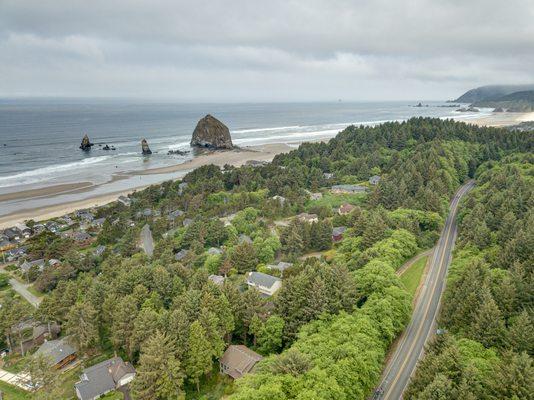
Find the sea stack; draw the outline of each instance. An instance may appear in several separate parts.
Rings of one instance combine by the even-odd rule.
[[[89,151],[94,144],[90,142],[89,138],[87,134],[85,134],[82,140],[81,144],[79,148],[84,151]]]
[[[228,127],[216,118],[208,114],[198,122],[193,134],[191,142],[191,146],[210,148],[215,149],[233,149],[233,146],[230,133]]]
[[[152,152],[149,147],[147,142],[146,139],[142,139],[141,144],[142,150],[142,154],[144,155],[148,155],[152,154]]]

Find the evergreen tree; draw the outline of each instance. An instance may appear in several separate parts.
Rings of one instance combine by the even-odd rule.
[[[213,351],[207,338],[205,330],[199,321],[196,321],[191,324],[189,331],[189,341],[185,364],[185,370],[189,379],[194,382],[197,388],[199,392],[199,386],[200,378],[211,371],[212,363],[212,357]]]
[[[74,305],[69,312],[66,318],[65,329],[70,341],[76,346],[79,351],[83,352],[92,348],[98,344],[99,340],[99,324],[97,312],[95,310],[89,303],[83,303],[79,302]]]
[[[174,342],[168,337],[157,330],[154,335],[147,340],[141,347],[141,351],[139,363],[136,369],[136,377],[133,383],[132,387],[135,398],[139,400],[176,400],[183,399],[184,394],[182,389],[184,376],[180,361],[175,357],[176,349]]]
[[[502,345],[504,339],[505,329],[502,314],[487,288],[482,295],[482,303],[469,330],[468,335],[475,340],[479,341],[487,347]]]

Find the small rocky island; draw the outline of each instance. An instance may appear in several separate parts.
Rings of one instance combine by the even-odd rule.
[[[198,122],[193,134],[190,144],[191,146],[215,149],[232,149],[234,148],[228,127],[216,118],[208,114]]]
[[[141,143],[142,153],[144,155],[148,155],[152,154],[152,152],[149,147],[148,143],[146,139],[142,139]]]
[[[81,150],[85,151],[89,151],[94,144],[90,142],[89,138],[87,134],[85,134],[79,147]]]

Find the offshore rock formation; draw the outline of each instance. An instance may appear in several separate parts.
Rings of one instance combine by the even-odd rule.
[[[147,142],[146,139],[142,139],[141,144],[142,150],[142,154],[144,155],[148,155],[152,154],[152,152],[149,147]]]
[[[79,147],[81,150],[85,151],[89,151],[94,144],[90,142],[89,138],[87,134],[85,134]]]
[[[191,142],[191,146],[204,147],[216,149],[233,149],[233,146],[230,133],[228,127],[219,120],[208,114],[198,122],[193,134]]]

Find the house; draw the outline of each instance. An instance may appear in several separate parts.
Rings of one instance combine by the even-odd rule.
[[[0,251],[6,250],[11,246],[12,246],[11,242],[8,240],[3,238],[1,239],[0,240]]]
[[[333,178],[335,176],[333,175],[335,174],[331,173],[324,172],[323,175],[324,178],[328,180]]]
[[[65,225],[70,226],[74,225],[75,223],[75,222],[71,217],[67,216],[64,216],[60,218],[59,217],[58,221],[63,222]]]
[[[281,206],[282,206],[286,203],[287,199],[285,197],[277,195],[276,195],[272,197],[272,199],[278,201]]]
[[[268,268],[272,270],[276,270],[280,271],[283,276],[284,271],[294,265],[292,264],[294,263],[282,262],[282,261],[277,264],[273,264],[267,265],[267,269]]]
[[[12,262],[17,260],[21,257],[26,255],[27,251],[25,247],[18,247],[20,248],[16,248],[8,250],[5,254],[5,256],[8,262]]]
[[[176,261],[180,261],[187,257],[190,251],[186,249],[182,249],[177,253],[175,255],[175,259]]]
[[[310,193],[310,199],[313,201],[321,199],[323,197],[322,193],[318,192],[316,193]]]
[[[376,175],[373,176],[369,178],[369,183],[372,185],[377,185],[379,182],[381,178],[380,176]]]
[[[267,165],[268,163],[267,161],[253,160],[247,160],[245,164],[249,166],[255,167],[259,167]]]
[[[296,217],[299,221],[304,222],[311,223],[318,222],[318,218],[317,214],[301,213],[302,214],[298,214]]]
[[[117,201],[127,207],[128,207],[132,204],[131,199],[125,196],[122,195],[118,197]]]
[[[46,230],[46,226],[44,224],[38,223],[33,226],[33,231],[35,235],[37,235],[45,231]]]
[[[87,232],[83,231],[73,231],[75,232],[71,232],[68,236],[74,240],[79,244],[83,246],[87,245],[91,242],[92,238]]]
[[[60,331],[60,328],[58,324],[54,322],[48,323],[41,323],[32,319],[28,319],[10,327],[10,333],[12,340],[17,340],[19,343],[15,346],[13,342],[13,351],[21,351],[23,356],[28,350],[30,350],[36,346],[42,345],[47,339],[56,339]]]
[[[230,345],[219,360],[221,374],[226,374],[235,379],[237,379],[250,372],[259,361],[263,359],[263,357],[250,349],[243,345]]]
[[[343,235],[347,228],[345,226],[341,226],[339,227],[334,227],[332,231],[332,239],[334,242],[338,242],[342,240],[343,239]]]
[[[58,369],[62,368],[75,360],[77,351],[72,345],[68,343],[68,339],[66,336],[65,338],[47,341],[42,344],[36,352],[35,355],[39,355],[40,354],[46,357],[50,361],[50,365]]]
[[[102,256],[105,250],[106,250],[106,246],[102,245],[98,245],[94,251],[94,255],[98,256],[98,257]]]
[[[353,194],[366,193],[368,190],[368,188],[364,186],[359,185],[355,185],[346,184],[342,185],[335,185],[331,187],[331,192],[335,194]]]
[[[83,400],[92,400],[97,399],[109,392],[116,390],[130,383],[135,378],[136,372],[133,366],[129,363],[124,361],[119,357],[115,357],[99,363],[82,371],[79,382],[75,383],[75,389],[78,399]]]
[[[61,264],[61,261],[57,259],[49,259],[48,262],[49,265],[52,266],[56,266]]]
[[[181,195],[182,195],[184,190],[187,188],[188,184],[187,182],[181,182],[178,186],[178,194]]]
[[[339,215],[346,215],[351,213],[356,207],[351,204],[347,203],[346,203],[342,205],[341,205],[338,210]]]
[[[54,221],[49,221],[45,223],[45,225],[49,232],[56,233],[60,231],[60,227],[58,223]]]
[[[32,268],[37,267],[40,273],[41,272],[42,272],[45,266],[45,260],[43,259],[37,259],[39,260],[29,261],[25,261],[21,264],[19,268],[21,269],[23,273],[28,274]]]
[[[106,220],[106,218],[105,217],[101,217],[103,218],[94,219],[91,224],[94,228],[95,227],[101,228]]]
[[[271,296],[277,291],[281,288],[282,283],[281,279],[275,277],[270,275],[259,272],[253,272],[247,273],[247,285],[252,288],[256,288],[261,293],[267,296]]]
[[[167,218],[169,221],[173,221],[183,215],[184,215],[184,212],[181,210],[174,210],[168,214]]]
[[[215,275],[213,274],[208,276],[208,280],[209,280],[219,286],[222,286],[224,283],[225,279],[224,277],[220,275]]]
[[[184,227],[187,227],[193,223],[193,220],[189,218],[185,218],[182,223]]]
[[[223,250],[219,248],[213,247],[212,247],[208,249],[207,253],[211,255],[221,255],[223,254]]]
[[[75,213],[76,217],[86,221],[86,222],[90,222],[93,221],[94,217],[94,216],[90,211],[86,210],[77,210]]]
[[[252,240],[249,235],[241,234],[238,237],[238,243],[240,244],[245,243],[252,244],[253,241]]]
[[[13,228],[7,228],[9,229],[5,229],[3,234],[7,237],[9,241],[14,242],[14,241],[18,241],[21,239],[21,235],[20,232]]]
[[[32,230],[26,225],[22,223],[17,223],[14,228],[25,238],[29,238],[31,236],[32,232]]]

